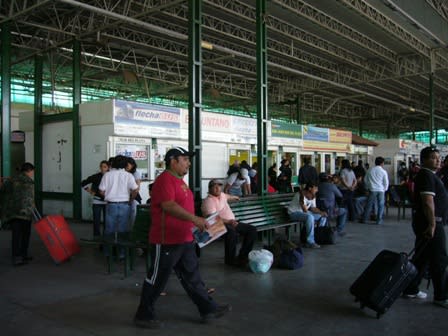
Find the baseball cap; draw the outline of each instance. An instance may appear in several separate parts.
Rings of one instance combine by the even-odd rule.
[[[186,156],[191,157],[195,155],[195,153],[193,152],[189,152],[185,149],[181,147],[176,147],[169,149],[165,155],[165,162],[169,162],[172,158],[175,158],[181,156]]]
[[[321,172],[323,173],[320,173],[318,177],[319,179],[319,181],[324,181],[328,180],[328,176],[329,177],[327,173]]]
[[[221,185],[222,187],[223,183],[219,180],[217,179],[213,179],[209,181],[208,188],[211,188],[216,185]]]

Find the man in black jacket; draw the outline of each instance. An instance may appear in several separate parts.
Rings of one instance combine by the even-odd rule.
[[[102,177],[105,173],[109,171],[109,162],[104,160],[105,161],[101,161],[99,168],[100,168],[100,172],[90,176],[86,179],[81,182],[81,187],[93,196],[92,206],[93,218],[93,232],[94,236],[101,236],[101,214],[103,214],[103,220],[105,217],[105,207],[106,203],[103,195],[99,193],[99,187]],[[104,229],[104,223],[103,225],[103,231]]]

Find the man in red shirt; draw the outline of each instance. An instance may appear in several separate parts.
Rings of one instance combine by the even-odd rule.
[[[227,233],[225,235],[225,264],[235,266],[245,266],[248,261],[248,254],[252,249],[257,236],[257,232],[255,226],[237,221],[228,203],[228,200],[239,200],[239,196],[230,195],[222,192],[222,183],[218,180],[214,179],[209,182],[209,193],[202,203],[202,212],[204,216],[208,216],[216,212],[217,212],[223,221],[227,229]],[[237,259],[236,257],[237,243],[239,234],[243,235],[243,242]]]
[[[182,179],[188,172],[190,165],[190,158],[194,154],[180,147],[176,147],[169,150],[165,156],[166,169],[155,181],[152,188],[151,213],[152,221],[149,236],[151,259],[152,265],[143,285],[140,303],[133,322],[137,327],[156,329],[161,327],[161,322],[155,317],[154,304],[164,289],[173,268],[184,288],[198,308],[202,322],[206,322],[210,319],[220,317],[231,310],[231,305],[219,305],[209,296],[199,273],[199,268],[192,231],[195,226],[201,230],[207,229],[207,223],[205,219],[194,215],[194,200],[192,192]]]

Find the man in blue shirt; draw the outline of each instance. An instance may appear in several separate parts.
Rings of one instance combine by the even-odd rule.
[[[319,181],[317,199],[317,207],[322,210],[327,212],[330,217],[336,217],[337,222],[336,227],[337,232],[339,236],[344,236],[345,232],[344,230],[346,222],[347,216],[347,210],[344,208],[340,208],[337,206],[336,199],[342,199],[343,197],[341,191],[337,188],[335,184],[329,182],[328,175],[325,173],[319,173]]]

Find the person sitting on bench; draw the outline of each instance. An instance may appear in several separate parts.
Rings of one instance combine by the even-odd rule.
[[[305,247],[314,248],[320,248],[320,245],[316,244],[314,237],[314,222],[317,221],[319,226],[326,226],[326,221],[327,213],[317,208],[316,203],[316,194],[318,190],[318,187],[312,183],[307,183],[303,191],[296,192],[287,209],[290,218],[294,221],[304,221],[306,230],[306,242]]]
[[[257,232],[255,227],[246,223],[238,222],[228,204],[228,200],[239,200],[239,196],[233,196],[222,192],[222,183],[218,180],[214,179],[209,182],[208,189],[208,196],[202,201],[202,214],[206,217],[217,212],[223,221],[227,229],[227,233],[225,235],[225,264],[235,266],[245,266],[248,261],[248,254],[252,249],[257,236]],[[239,234],[243,235],[243,242],[238,256],[236,259],[236,249]]]

